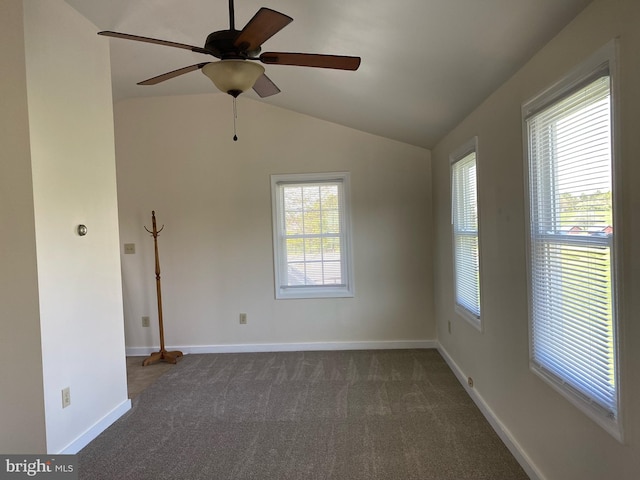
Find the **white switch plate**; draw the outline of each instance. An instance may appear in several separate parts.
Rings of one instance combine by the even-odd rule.
[[[247,314],[245,313],[240,313],[239,319],[239,323],[242,324],[247,324]]]

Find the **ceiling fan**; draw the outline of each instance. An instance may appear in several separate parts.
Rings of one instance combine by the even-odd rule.
[[[219,61],[198,63],[156,76],[138,83],[140,85],[154,85],[189,72],[200,70],[211,79],[218,89],[235,97],[251,87],[262,98],[276,94],[281,91],[264,73],[264,67],[257,62],[272,65],[288,65],[357,71],[361,61],[360,57],[318,54],[277,52],[261,52],[262,44],[294,20],[290,16],[262,6],[242,30],[235,30],[234,1],[229,0],[229,9],[230,29],[215,31],[208,35],[204,47],[200,47],[158,39],[110,31],[100,31],[100,35],[179,48],[216,57]]]

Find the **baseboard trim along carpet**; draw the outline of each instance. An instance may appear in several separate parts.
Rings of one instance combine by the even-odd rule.
[[[437,349],[468,394],[480,410],[489,423],[529,477],[532,480],[545,480],[544,476],[534,464],[530,458],[515,439],[511,433],[499,419],[480,394],[473,388],[469,387],[467,377],[460,368],[453,360],[442,345],[439,343]]]
[[[194,345],[180,345],[166,346],[167,351],[178,350],[186,354],[229,353],[251,353],[274,352],[317,351],[342,350],[375,350],[398,349],[422,349],[439,348],[439,343],[434,340],[395,340],[393,341],[369,341],[347,342],[318,342],[296,343],[250,344]],[[145,356],[157,351],[159,347],[126,347],[126,356]]]
[[[74,455],[96,438],[104,431],[123,415],[129,411],[132,407],[131,400],[127,399],[111,411],[61,451],[57,454],[65,454]]]

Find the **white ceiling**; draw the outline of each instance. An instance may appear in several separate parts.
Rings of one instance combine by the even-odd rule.
[[[590,0],[235,0],[235,27],[240,30],[261,6],[265,6],[293,17],[294,21],[264,44],[263,51],[285,51],[361,56],[361,68],[355,72],[286,66],[266,65],[266,73],[281,89],[282,93],[262,100],[252,91],[242,95],[274,105],[417,146],[430,148],[510,76],[585,7]],[[111,30],[201,46],[210,32],[229,28],[228,0],[65,0],[101,30]],[[104,39],[110,42],[114,100],[143,96],[209,93],[218,91],[205,76],[196,71],[154,86],[137,86],[137,82],[165,72],[214,58],[185,50],[119,39]]]

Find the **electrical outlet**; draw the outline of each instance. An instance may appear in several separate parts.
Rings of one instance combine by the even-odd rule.
[[[145,327],[150,327],[150,317],[146,316],[142,316],[142,326]]]
[[[67,388],[62,389],[62,408],[66,408],[66,407],[70,406],[71,402],[70,391],[70,387],[65,387]]]
[[[239,323],[242,324],[247,324],[247,314],[245,313],[240,313],[239,319]]]
[[[468,386],[471,388],[475,387],[474,386],[474,382],[472,378],[473,377],[468,377]]]
[[[133,243],[125,243],[124,246],[124,253],[127,254],[135,254],[135,244]]]

